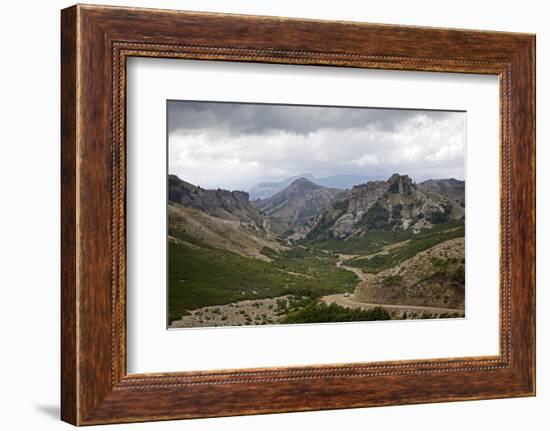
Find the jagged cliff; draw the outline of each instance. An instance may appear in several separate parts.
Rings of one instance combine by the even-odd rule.
[[[436,224],[451,220],[460,220],[464,215],[464,209],[455,200],[436,192],[423,190],[415,184],[409,176],[405,175],[394,174],[386,181],[373,181],[354,186],[346,196],[334,201],[330,208],[310,222],[311,228],[307,235],[308,239],[323,239],[334,238],[343,240],[363,236],[370,230],[383,229],[411,229],[416,232]]]
[[[349,194],[349,203],[348,212],[357,212],[370,207],[388,190],[388,183],[385,181],[372,181],[362,184],[353,186]]]

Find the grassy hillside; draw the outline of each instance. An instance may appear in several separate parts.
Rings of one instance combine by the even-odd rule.
[[[353,273],[335,267],[335,262],[332,256],[312,250],[301,248],[278,254],[266,248],[265,252],[273,261],[268,262],[239,255],[231,252],[202,245],[169,241],[169,320],[178,319],[190,310],[211,305],[221,305],[247,299],[271,298],[287,294],[307,297],[312,299],[332,293],[352,292],[358,280]]]
[[[390,250],[386,253],[382,253],[369,257],[361,257],[352,259],[345,262],[347,265],[360,268],[369,273],[377,273],[383,270],[393,267],[402,262],[414,256],[418,253],[429,249],[441,243],[450,239],[464,237],[465,233],[464,225],[437,232],[429,231],[419,234],[400,246]]]
[[[317,249],[329,250],[335,253],[352,254],[371,254],[381,251],[386,246],[399,242],[410,240],[416,241],[436,236],[451,229],[458,228],[462,228],[462,237],[464,234],[464,221],[452,221],[445,223],[435,225],[430,229],[426,229],[417,234],[409,230],[399,230],[381,229],[368,231],[365,236],[344,241],[333,239],[318,242],[308,241],[303,241],[302,244]]]

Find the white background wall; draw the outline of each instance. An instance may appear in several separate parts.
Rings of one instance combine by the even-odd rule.
[[[0,88],[0,186],[2,204],[0,212],[0,287],[5,296],[0,302],[1,336],[0,373],[0,427],[7,430],[29,429],[52,430],[71,428],[57,420],[59,405],[59,177],[59,10],[72,4],[64,0],[3,2],[0,17],[2,52]],[[272,415],[99,427],[95,429],[192,430],[352,429],[467,430],[484,427],[501,430],[531,429],[538,430],[548,429],[550,423],[549,318],[544,312],[550,305],[550,296],[543,291],[550,275],[543,265],[549,258],[550,231],[543,222],[550,217],[549,169],[550,153],[545,143],[549,139],[550,127],[545,119],[550,118],[550,39],[549,14],[543,1],[530,0],[516,1],[406,1],[364,2],[348,0],[326,2],[298,0],[210,0],[152,1],[136,0],[111,2],[104,0],[106,4],[359,21],[527,32],[537,33],[538,241],[538,397],[532,398]]]

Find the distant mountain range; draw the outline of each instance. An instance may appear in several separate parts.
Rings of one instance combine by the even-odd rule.
[[[307,173],[287,178],[288,179],[278,182],[267,182],[259,183],[250,188],[249,192],[251,200],[266,199],[274,195],[287,187],[297,179],[304,178],[320,186],[339,189],[348,189],[357,184],[363,183],[374,178],[368,176],[346,175],[340,175],[321,178],[316,178],[312,175]]]
[[[385,181],[369,181],[355,185],[348,190],[322,186],[305,177],[296,178],[283,189],[268,198],[251,201],[249,193],[241,191],[215,190],[206,190],[186,182],[173,175],[169,175],[169,201],[190,208],[194,208],[218,219],[236,221],[247,225],[254,234],[275,235],[281,239],[294,240],[306,238],[314,242],[333,238],[340,240],[361,237],[373,230],[410,230],[417,232],[447,221],[460,220],[464,217],[464,182],[453,179],[430,180],[417,184],[407,175],[394,174]]]

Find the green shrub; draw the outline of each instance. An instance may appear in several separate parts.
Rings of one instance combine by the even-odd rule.
[[[333,304],[327,305],[326,303],[315,301],[304,307],[285,316],[280,323],[313,323],[336,322],[370,321],[385,320],[392,320],[388,311],[381,307],[377,307],[368,310],[356,309],[350,309]]]
[[[412,257],[418,253],[450,239],[464,236],[464,225],[452,230],[447,229],[443,230],[434,229],[433,231],[423,232],[412,238],[408,242],[397,248],[393,249],[386,254],[379,254],[374,256],[369,259],[355,259],[347,261],[346,264],[352,266],[360,268],[370,273],[377,273],[381,271],[392,267]]]
[[[169,293],[169,321],[180,319],[185,312],[203,307],[229,304],[244,300],[279,297],[285,295],[307,296],[311,299],[334,293],[342,293],[352,290],[358,281],[357,276],[349,271],[335,267],[336,258],[320,251],[299,246],[287,251],[276,253],[271,249],[265,248],[261,251],[271,258],[271,262],[241,256],[231,252],[212,248],[202,244],[195,246],[170,241],[168,257]],[[302,275],[290,275],[287,271]]]
[[[387,209],[377,202],[366,211],[361,220],[368,229],[385,229],[388,225],[389,212]]]

